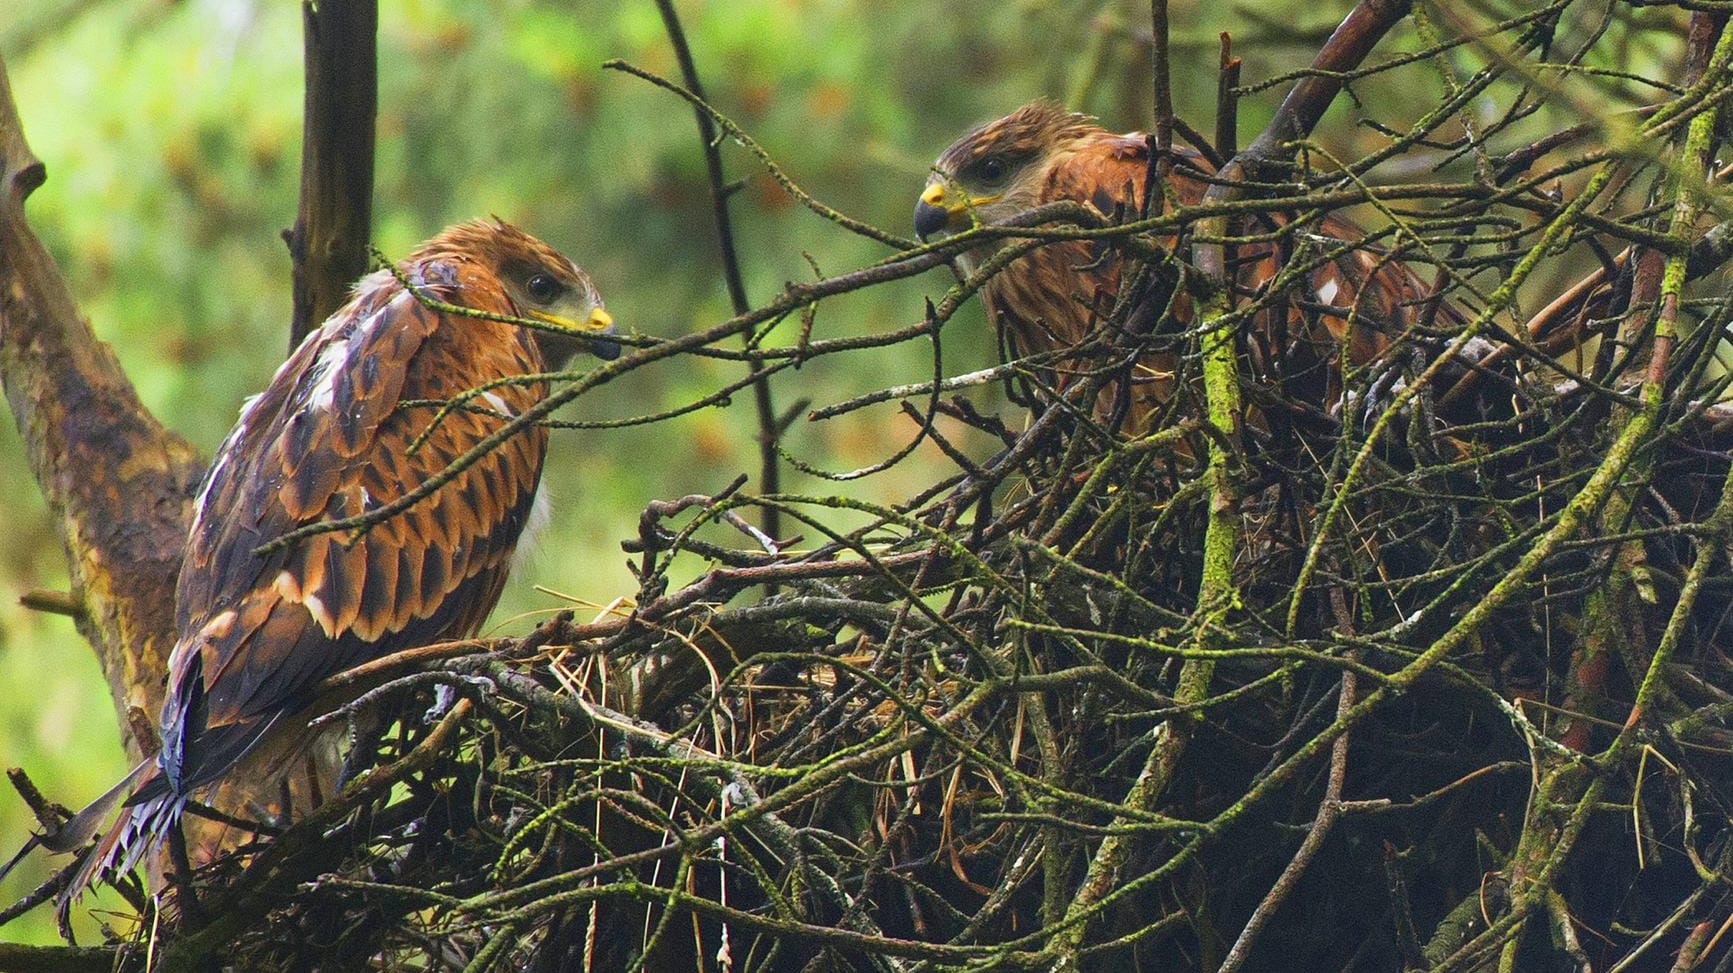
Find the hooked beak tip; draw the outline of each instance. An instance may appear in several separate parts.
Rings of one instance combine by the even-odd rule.
[[[599,306],[592,310],[586,324],[596,331],[597,337],[588,338],[588,347],[592,354],[604,361],[613,361],[622,355],[622,348],[619,342],[608,340],[603,336],[616,334],[616,328],[614,320],[608,312]]]
[[[592,354],[604,361],[613,361],[621,355],[622,348],[619,342],[608,340],[603,336],[616,334],[614,318],[600,306],[593,308],[586,322],[587,327],[593,330],[598,335],[587,340],[588,347]]]
[[[913,217],[914,230],[918,238],[925,242],[931,235],[944,229],[950,221],[950,214],[945,208],[929,204],[924,199],[916,204]]]

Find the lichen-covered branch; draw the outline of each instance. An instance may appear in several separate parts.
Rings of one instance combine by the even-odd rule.
[[[747,385],[794,382],[797,362],[847,367],[900,343],[939,343],[977,293],[1058,242],[1122,273],[1076,345],[963,364],[929,353],[930,369],[813,406],[808,421],[881,417],[904,437],[847,474],[789,455],[825,489],[648,498],[627,545],[637,590],[583,625],[559,617],[526,636],[419,647],[335,678],[325,688],[359,698],[326,721],[395,713],[386,736],[355,733],[356,764],[378,766],[318,813],[191,877],[203,914],[164,923],[164,948],[184,967],[217,955],[282,968],[353,968],[395,961],[471,969],[689,969],[726,962],[741,970],[1264,969],[1632,969],[1725,949],[1713,935],[1729,923],[1733,685],[1725,551],[1733,530],[1733,430],[1724,369],[1733,298],[1700,281],[1733,256],[1723,173],[1709,168],[1733,78],[1733,47],[1713,10],[1614,13],[1584,0],[1427,6],[1408,35],[1403,2],[1358,4],[1303,72],[1239,86],[1224,62],[1216,142],[1233,147],[1233,116],[1275,82],[1289,90],[1274,121],[1191,206],[1170,195],[1144,213],[1061,201],[919,247],[843,215],[790,177],[773,153],[689,87],[614,64],[683,97],[821,219],[899,249],[881,261],[788,288],[685,336],[630,335],[634,353],[586,372],[544,376],[553,394],[510,426],[594,423],[555,412],[641,369],[690,354],[748,366],[614,424],[650,424],[716,406]],[[827,333],[817,312],[838,296],[918,275],[990,240],[1000,249],[910,309],[905,328]],[[938,469],[895,501],[862,499],[827,484],[873,479],[929,445]],[[1095,407],[1113,389],[1137,384],[1161,390],[1151,431],[1122,435]],[[1404,265],[1400,316],[1339,284]],[[746,525],[771,511],[803,537],[798,548]],[[310,530],[371,530],[401,505]],[[477,389],[428,406],[453,419],[482,399]],[[1319,123],[1332,103],[1357,124],[1350,138]],[[1158,142],[1194,130],[1158,106]],[[804,328],[780,341],[769,325],[802,314]],[[975,394],[1003,383],[1011,404]]]

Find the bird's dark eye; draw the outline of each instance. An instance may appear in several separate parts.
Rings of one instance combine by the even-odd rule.
[[[1008,169],[1006,162],[1001,158],[994,156],[981,160],[975,167],[977,175],[984,183],[997,183],[1006,176]]]
[[[540,303],[549,303],[559,296],[562,290],[561,286],[551,275],[538,273],[529,278],[526,284],[526,290],[530,297]]]

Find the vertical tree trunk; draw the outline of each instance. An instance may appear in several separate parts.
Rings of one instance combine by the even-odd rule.
[[[303,148],[299,210],[295,227],[284,234],[293,262],[293,312],[289,346],[292,351],[311,330],[342,305],[353,282],[368,270],[375,132],[377,3],[373,0],[346,0],[316,4],[303,1],[305,87]]]

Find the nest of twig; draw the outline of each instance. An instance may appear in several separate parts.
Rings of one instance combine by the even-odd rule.
[[[1733,528],[1721,351],[1733,304],[1686,287],[1728,259],[1713,160],[1719,105],[1733,89],[1733,50],[1715,13],[1605,20],[1569,0],[1500,20],[1423,22],[1421,55],[1359,66],[1393,18],[1348,20],[1319,63],[1367,101],[1387,75],[1433,67],[1444,78],[1442,107],[1345,165],[1283,165],[1334,94],[1302,83],[1243,161],[1272,221],[1241,205],[1226,237],[1190,238],[1209,204],[1140,220],[1064,206],[785,293],[707,332],[642,348],[598,381],[683,350],[745,360],[761,382],[793,363],[931,338],[984,281],[964,279],[915,326],[873,338],[764,340],[769,326],[831,295],[923,271],[984,237],[1100,239],[1172,287],[1210,284],[1185,257],[1193,246],[1278,248],[1287,264],[1316,258],[1306,233],[1328,208],[1371,202],[1387,224],[1367,246],[1437,275],[1421,323],[1366,368],[1318,358],[1331,382],[1261,374],[1255,334],[1241,350],[1242,437],[1208,424],[1205,339],[1293,300],[1277,286],[1232,294],[1226,319],[1126,329],[1126,305],[1053,378],[1052,361],[1024,358],[984,376],[1009,385],[1007,415],[986,415],[935,380],[820,408],[823,417],[898,399],[955,469],[894,508],[826,497],[725,495],[649,505],[639,527],[635,607],[589,625],[553,621],[525,641],[426,648],[370,667],[368,705],[399,707],[368,772],[326,808],[181,891],[172,963],[224,955],[242,967],[460,969],[1684,969],[1726,950],[1730,732],[1727,548]],[[1634,82],[1600,63],[1635,40],[1685,36],[1685,56],[1627,119],[1636,139],[1575,114],[1586,92]],[[1157,432],[1127,440],[1094,409],[1153,341],[1180,365]],[[730,547],[700,527],[768,509],[813,541],[797,552],[765,537]],[[1461,180],[1371,186],[1361,177],[1389,159],[1418,159]],[[695,556],[713,567],[688,586],[670,583],[673,566]],[[461,699],[423,719],[438,685]],[[717,344],[740,333],[758,337],[743,353]],[[1492,115],[1458,115],[1477,99],[1500,104]]]
[[[388,664],[405,719],[343,804],[360,808],[326,836],[284,853],[306,824],[273,841],[244,875],[211,878],[229,907],[193,939],[235,935],[248,966],[341,968],[375,958],[469,969],[710,969],[723,954],[738,968],[1046,967],[1069,918],[1086,967],[1206,968],[1219,961],[1248,917],[1268,913],[1259,952],[1291,968],[1477,968],[1476,945],[1518,942],[1519,969],[1552,969],[1554,955],[1626,956],[1687,934],[1686,919],[1717,909],[1714,873],[1726,865],[1726,598],[1709,596],[1676,613],[1726,475],[1725,443],[1702,417],[1675,415],[1632,458],[1580,533],[1537,564],[1515,598],[1495,595],[1583,491],[1620,431],[1604,395],[1525,385],[1522,405],[1474,424],[1389,425],[1364,482],[1344,491],[1338,464],[1306,464],[1273,447],[1243,456],[1245,528],[1235,605],[1198,605],[1206,504],[1200,432],[1141,449],[1053,409],[962,482],[811,554],[749,554],[685,589],[656,593],[681,535],[646,512],[644,598],[631,618],[580,626],[557,620],[520,643],[427,652]],[[1317,580],[1294,596],[1316,534],[1306,528],[1339,495],[1343,530],[1314,559]],[[427,727],[430,681],[468,700]],[[1620,725],[1652,668],[1663,683],[1631,728]],[[1559,921],[1596,933],[1564,947],[1540,930]],[[769,578],[782,590],[742,608],[721,607]],[[1337,431],[1312,446],[1341,451],[1367,442]],[[1486,613],[1469,637],[1447,642],[1474,611]],[[716,518],[726,503],[692,503],[699,520]]]

